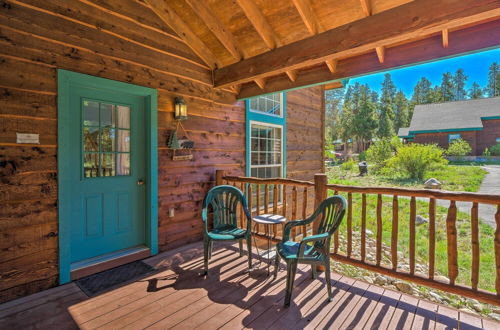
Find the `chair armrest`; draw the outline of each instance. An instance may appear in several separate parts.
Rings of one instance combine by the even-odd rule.
[[[323,233],[315,235],[305,237],[300,243],[299,247],[298,256],[296,257],[301,258],[304,256],[304,250],[308,243],[314,242],[326,239],[331,235],[327,232],[325,233]]]
[[[292,227],[301,226],[309,224],[312,220],[310,217],[309,219],[303,220],[296,220],[288,222],[285,224],[283,232],[283,241],[288,241],[290,238],[290,234]]]

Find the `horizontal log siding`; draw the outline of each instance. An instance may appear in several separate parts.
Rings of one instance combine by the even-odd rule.
[[[200,207],[205,193],[214,183],[215,169],[224,169],[228,175],[243,175],[245,166],[245,114],[243,102],[236,102],[234,95],[223,90],[212,90],[211,74],[206,66],[173,31],[160,21],[148,8],[136,1],[119,2],[98,0],[71,1],[71,11],[65,1],[11,0],[1,1],[0,14],[0,178],[0,303],[57,285],[58,269],[57,168],[57,92],[56,69],[64,69],[158,89],[159,223],[159,249],[164,251],[201,238]],[[318,88],[288,93],[289,132],[288,147],[289,177],[309,179],[320,169],[321,145],[318,141],[317,127],[320,123],[320,92]],[[174,96],[184,96],[189,107],[189,119],[184,124],[195,144],[192,161],[172,161],[170,152],[166,147],[166,131],[173,128],[173,100]],[[16,145],[15,132],[39,133],[41,145]],[[170,208],[175,208],[175,218],[167,217]],[[306,124],[299,119],[307,114],[311,121]]]
[[[202,198],[213,182],[216,168],[223,168],[229,173],[242,176],[244,165],[244,115],[243,102],[236,102],[233,94],[211,88],[211,75],[205,64],[167,27],[147,8],[135,1],[115,2],[95,0],[71,2],[71,11],[66,6],[66,1],[2,1],[0,8],[0,169],[0,270],[0,302],[22,296],[57,285],[58,269],[57,166],[57,92],[56,69],[60,68],[158,89],[159,201],[159,244],[162,251],[202,238],[199,217]],[[173,162],[166,146],[166,131],[172,128],[173,97],[183,95],[189,106],[190,119],[184,125],[196,143],[193,161]],[[16,145],[15,132],[39,133],[41,145]],[[167,218],[169,208],[175,208],[175,218]]]

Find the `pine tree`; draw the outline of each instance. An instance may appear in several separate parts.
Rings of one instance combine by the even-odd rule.
[[[456,72],[452,79],[453,85],[453,100],[457,101],[459,100],[463,100],[467,97],[467,93],[465,89],[466,82],[468,78],[465,74],[463,69],[459,68]]]
[[[415,104],[425,104],[430,103],[432,102],[431,97],[431,88],[432,84],[431,83],[427,78],[423,77],[417,82],[417,83],[414,88],[413,94],[412,97],[412,103]]]
[[[394,98],[396,93],[396,89],[394,84],[392,81],[390,74],[385,74],[384,79],[381,90],[382,94],[380,98],[379,111],[379,121],[378,136],[382,138],[383,137],[390,137],[394,135],[393,118],[394,120]]]
[[[340,116],[342,104],[346,90],[342,88],[325,91],[325,136],[328,142],[332,142],[340,138]]]
[[[400,89],[396,95],[394,101],[395,118],[394,119],[394,127],[396,131],[400,129],[399,128],[408,126],[410,121],[409,114],[409,103],[404,93]]]
[[[353,134],[360,146],[361,150],[364,150],[367,142],[373,138],[377,124],[375,117],[376,105],[373,101],[373,94],[368,85],[367,84],[360,86],[358,103],[356,106],[356,112],[352,118],[352,130]]]
[[[445,72],[442,76],[442,80],[440,88],[441,90],[441,97],[444,102],[452,101],[454,96],[454,92],[453,77],[451,73],[449,72]]]
[[[469,98],[474,99],[482,98],[483,96],[483,92],[480,86],[477,82],[473,82],[468,92],[468,94]]]
[[[487,85],[485,89],[485,93],[490,97],[500,96],[500,66],[496,63],[498,62],[494,62],[490,65],[488,73],[488,81]]]

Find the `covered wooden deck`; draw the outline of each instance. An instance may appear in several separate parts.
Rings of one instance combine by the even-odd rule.
[[[141,329],[145,328],[210,329],[220,328],[233,329],[239,328],[272,329],[308,328],[359,329],[363,328],[426,329],[458,328],[463,329],[491,329],[500,328],[500,324],[436,304],[334,273],[332,277],[335,301],[327,302],[323,276],[318,280],[312,280],[310,270],[306,267],[301,267],[296,278],[293,301],[290,308],[283,308],[284,284],[285,271],[281,271],[277,279],[267,275],[264,263],[249,274],[246,268],[246,257],[240,257],[236,245],[215,246],[209,277],[202,277],[198,274],[202,269],[202,242],[185,246],[179,249],[150,258],[146,262],[156,268],[157,272],[92,298],[88,297],[73,283],[45,291],[0,305],[0,329],[59,329],[74,328]]]

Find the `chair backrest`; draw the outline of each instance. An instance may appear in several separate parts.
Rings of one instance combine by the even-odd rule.
[[[340,225],[345,213],[346,205],[346,201],[344,197],[337,195],[335,195],[324,200],[319,206],[313,215],[319,223],[317,234],[328,233],[331,235],[337,230]]]
[[[228,185],[220,185],[209,190],[203,202],[203,207],[202,216],[204,221],[207,221],[206,216],[207,218],[208,207],[211,206],[213,210],[213,228],[225,227],[229,225],[234,227],[238,227],[237,220],[237,207],[240,202],[245,211],[247,208],[246,200],[242,192],[236,187]]]

